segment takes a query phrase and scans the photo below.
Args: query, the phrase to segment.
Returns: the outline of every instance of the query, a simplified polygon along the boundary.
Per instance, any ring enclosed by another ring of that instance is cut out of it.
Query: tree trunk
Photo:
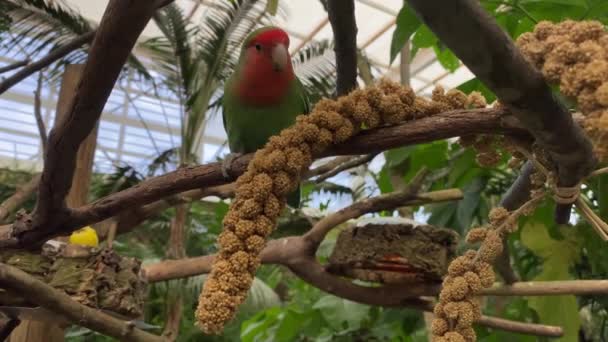
[[[95,148],[96,148],[97,128],[95,128],[81,145],[78,150],[76,168],[71,189],[66,198],[67,207],[75,207],[83,205],[87,203],[93,164]],[[65,327],[60,326],[51,322],[27,321],[22,321],[10,336],[9,342],[59,342],[64,341]],[[77,88],[82,73],[84,69],[84,64],[66,65],[62,81],[56,112],[55,125],[62,120],[69,107]],[[66,241],[66,237],[61,239]]]
[[[171,222],[171,226],[169,246],[167,252],[168,259],[181,259],[186,257],[185,246],[186,227],[190,206],[186,204],[177,205],[175,215]],[[179,330],[182,316],[183,306],[183,299],[181,290],[169,289],[166,307],[166,317],[164,330],[162,335],[169,341],[175,341],[179,335]]]

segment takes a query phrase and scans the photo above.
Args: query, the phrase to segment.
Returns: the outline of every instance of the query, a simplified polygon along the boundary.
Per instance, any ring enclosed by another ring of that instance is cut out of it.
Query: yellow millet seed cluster
[[[579,110],[585,115],[583,127],[593,143],[598,159],[604,163],[608,162],[608,33],[601,22],[593,21],[584,21],[578,22],[569,20],[558,23],[553,23],[546,21],[539,22],[533,32],[523,34],[517,39],[517,44],[523,55],[541,71],[548,81],[559,85],[562,93],[577,100]]]
[[[434,311],[435,316],[431,328],[432,340],[440,342],[453,341],[476,341],[476,336],[472,326],[473,322],[481,317],[481,307],[476,296],[485,288],[491,287],[495,280],[495,276],[492,265],[494,261],[503,250],[503,236],[515,230],[518,216],[523,215],[528,215],[531,211],[518,211],[511,213],[502,207],[496,207],[491,210],[488,216],[489,220],[488,226],[474,228],[469,231],[466,238],[467,243],[482,243],[477,251],[471,249],[453,260],[448,267],[447,275],[444,279],[438,302],[435,306]]]
[[[472,326],[473,322],[481,316],[481,309],[476,297],[483,289],[492,286],[495,280],[492,264],[496,257],[501,253],[503,248],[502,235],[512,230],[513,226],[510,222],[510,214],[503,206],[491,210],[489,214],[490,227],[471,228],[466,239],[468,243],[476,243],[481,242],[481,246],[478,251],[469,250],[463,255],[458,257],[451,262],[448,268],[448,275],[444,278],[442,289],[439,296],[439,300],[434,309],[435,317],[431,327],[433,341],[443,342],[450,341],[476,341],[476,336]]]
[[[303,172],[309,168],[314,156],[319,154],[330,146],[343,142],[355,135],[363,128],[372,128],[451,110],[461,109],[480,102],[476,94],[469,96],[453,89],[447,92],[440,88],[434,90],[431,101],[417,96],[411,89],[383,79],[377,85],[355,91],[336,100],[324,99],[318,102],[310,114],[298,116],[295,125],[284,130],[277,136],[272,137],[263,149],[257,151],[246,172],[237,180],[235,197],[223,222],[224,228],[218,239],[219,250],[210,274],[204,284],[196,314],[198,325],[207,333],[220,333],[226,323],[232,319],[239,305],[244,301],[260,262],[259,255],[276,224],[277,219],[285,205],[285,196],[296,188]]]

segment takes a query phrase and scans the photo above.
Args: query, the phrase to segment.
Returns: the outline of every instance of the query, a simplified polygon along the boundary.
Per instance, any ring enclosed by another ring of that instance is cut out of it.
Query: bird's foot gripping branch
[[[279,136],[272,137],[267,145],[256,153],[247,170],[237,181],[235,198],[224,220],[224,230],[218,239],[220,250],[214,262],[211,273],[204,285],[196,315],[201,328],[208,333],[220,333],[223,327],[234,315],[237,308],[244,300],[260,262],[259,255],[275,225],[278,217],[285,205],[285,196],[298,186],[301,176],[309,167],[314,157],[322,154],[328,147],[343,142],[357,134],[363,129],[373,128],[452,110],[486,106],[481,94],[475,93],[468,96],[454,89],[446,93],[441,89],[436,89],[431,100],[415,96],[412,90],[387,81],[381,81],[377,86],[355,91],[334,101],[327,99],[320,101],[309,115],[299,116],[295,125],[281,132]]]

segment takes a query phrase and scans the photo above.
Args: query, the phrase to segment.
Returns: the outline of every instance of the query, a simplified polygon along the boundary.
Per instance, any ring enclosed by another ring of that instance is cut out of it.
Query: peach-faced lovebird
[[[289,45],[289,38],[286,32],[276,27],[263,27],[252,32],[246,39],[241,50],[238,64],[234,72],[225,83],[223,103],[223,119],[228,138],[231,153],[223,164],[223,173],[227,176],[226,170],[229,166],[235,155],[254,152],[265,145],[271,136],[279,134],[281,130],[294,124],[296,116],[308,113],[311,107],[306,97],[304,88],[294,73],[288,49]],[[293,207],[298,208],[300,199],[300,193],[299,189],[288,196],[288,204]]]

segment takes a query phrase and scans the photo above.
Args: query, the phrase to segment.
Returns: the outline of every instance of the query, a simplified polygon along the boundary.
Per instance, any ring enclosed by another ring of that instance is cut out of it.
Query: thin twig
[[[314,183],[318,184],[323,182],[328,179],[342,172],[361,165],[365,164],[369,162],[375,158],[376,154],[369,154],[360,157],[354,158],[348,161],[321,175],[314,180]]]
[[[305,174],[305,178],[311,178],[329,172],[340,165],[353,159],[357,157],[347,156],[340,156],[332,159],[312,169],[308,170]]]
[[[316,250],[329,231],[338,225],[352,219],[368,213],[386,210],[407,205],[408,201],[415,199],[419,189],[428,172],[427,168],[422,168],[412,180],[410,184],[402,191],[379,196],[367,199],[357,202],[322,219],[301,237],[309,242],[311,249]]]
[[[10,77],[4,80],[0,84],[0,95],[2,94],[16,84],[20,82],[34,73],[46,67],[93,40],[98,30],[92,30],[94,31],[87,32],[75,38],[69,42],[51,51],[49,54],[37,61],[29,64]],[[157,8],[161,8],[173,2],[173,0],[157,0]]]
[[[0,94],[2,94],[13,86],[34,73],[48,66],[54,62],[64,57],[79,48],[83,45],[92,41],[95,36],[95,30],[81,35],[75,38],[66,44],[59,47],[44,57],[37,61],[33,62],[0,83]]]
[[[589,178],[605,174],[608,174],[608,167],[604,167],[596,170],[589,174],[590,175],[586,178]]]
[[[36,191],[38,187],[40,180],[40,174],[36,174],[26,183],[18,187],[15,193],[8,198],[0,204],[0,221],[4,220],[14,211],[18,208],[33,195]]]
[[[43,74],[41,70],[38,78],[36,90],[34,92],[34,114],[39,131],[43,155],[44,156],[46,150],[47,142],[47,134],[45,125],[44,121],[42,117],[41,108],[41,95],[43,80]]]
[[[566,281],[547,281],[519,282],[509,285],[499,284],[490,288],[482,290],[481,294],[488,296],[543,296],[566,295],[604,295],[608,294],[608,280],[570,280]]]
[[[482,317],[476,321],[477,324],[496,329],[530,335],[537,336],[554,337],[558,338],[563,336],[564,332],[562,327],[549,325],[518,322],[501,318],[493,317],[482,315]]]
[[[13,70],[26,65],[31,62],[29,58],[26,59],[21,61],[18,61],[14,63],[0,68],[0,74]]]
[[[94,309],[81,304],[75,301],[66,294],[53,288],[45,283],[14,267],[0,263],[0,283],[3,288],[7,288],[18,292],[32,302],[54,312],[76,324],[121,340],[150,342],[163,340],[159,337],[151,334],[134,327],[132,323],[123,321]]]

